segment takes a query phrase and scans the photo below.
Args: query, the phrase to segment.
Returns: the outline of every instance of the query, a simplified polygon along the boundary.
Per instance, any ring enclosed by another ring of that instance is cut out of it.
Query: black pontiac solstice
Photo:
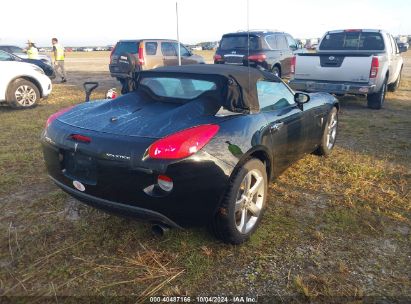
[[[179,67],[167,67],[137,73],[134,79],[134,90],[116,99],[88,102],[62,110],[50,116],[41,138],[46,166],[51,179],[66,192],[83,202],[104,210],[147,220],[157,227],[177,227],[193,225],[208,225],[218,238],[228,243],[237,244],[244,242],[256,229],[262,217],[267,201],[267,186],[270,180],[306,153],[329,154],[335,144],[338,121],[338,101],[327,93],[306,94],[293,92],[287,85],[274,75],[254,68],[222,65],[191,65]]]

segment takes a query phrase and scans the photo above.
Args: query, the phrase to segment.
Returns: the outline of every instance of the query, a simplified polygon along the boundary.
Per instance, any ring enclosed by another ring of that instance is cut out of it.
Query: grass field
[[[83,94],[77,86],[55,85],[51,96],[33,110],[15,111],[5,107],[0,108],[1,131],[0,136],[0,296],[31,296],[20,300],[32,303],[43,302],[46,295],[52,302],[63,296],[107,296],[107,303],[121,301],[112,296],[134,296],[142,299],[152,295],[265,295],[287,300],[330,302],[330,296],[353,297],[360,300],[366,297],[397,297],[411,301],[411,77],[407,73],[398,92],[388,93],[385,108],[379,111],[368,110],[362,98],[345,97],[341,99],[340,132],[336,147],[331,157],[324,158],[308,155],[292,166],[279,178],[269,186],[268,208],[260,227],[248,243],[241,246],[229,246],[216,241],[205,229],[173,230],[163,238],[156,238],[151,234],[149,225],[107,214],[78,203],[53,185],[46,174],[39,142],[39,137],[47,117],[62,108],[83,100]],[[104,89],[94,93],[94,98],[104,97]],[[411,52],[405,55],[410,60]]]

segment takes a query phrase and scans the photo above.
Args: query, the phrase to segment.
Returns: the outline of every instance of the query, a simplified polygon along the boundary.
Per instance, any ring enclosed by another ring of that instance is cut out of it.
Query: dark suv
[[[248,32],[240,32],[224,34],[214,56],[214,64],[221,64],[245,65],[256,66],[260,66],[281,77],[291,75],[291,63],[294,53],[299,52],[297,43],[291,35],[283,32],[269,31],[250,31]],[[249,46],[246,44],[249,36]]]

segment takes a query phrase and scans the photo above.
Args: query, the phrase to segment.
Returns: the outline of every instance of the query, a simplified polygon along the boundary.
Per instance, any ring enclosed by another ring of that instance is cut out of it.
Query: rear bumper
[[[117,64],[109,64],[109,69],[111,77],[123,79],[125,78],[129,78],[130,76],[129,74],[120,72]],[[139,64],[138,66],[137,64],[135,72],[137,72],[141,70],[143,70],[143,66],[142,68]]]
[[[49,176],[56,185],[66,192],[80,201],[91,206],[105,211],[122,215],[127,216],[131,216],[146,221],[154,223],[161,223],[174,228],[183,228],[164,215],[160,213],[147,209],[125,204],[115,202],[93,196],[79,191],[69,187],[50,176]]]
[[[66,139],[68,135],[76,131],[72,128],[56,121],[42,134],[42,143],[45,162],[48,173],[59,187],[80,200],[99,208],[147,219],[151,221],[159,221],[171,226],[169,220],[181,226],[203,225],[207,223],[214,214],[226,190],[233,167],[202,150],[185,159],[175,161],[143,159],[142,157],[153,140],[149,138],[138,138],[123,136],[116,136],[90,131],[83,131],[84,135],[94,139],[90,144],[75,143]],[[83,175],[84,172],[73,172],[70,168],[70,158],[72,154],[80,155],[82,159],[89,157],[94,160],[88,164],[83,163],[83,167],[94,174]],[[166,175],[173,179],[174,186],[170,193],[156,193],[152,187],[157,184],[158,175]],[[78,191],[74,186],[73,181],[78,181],[85,185],[85,192]],[[131,155],[126,158],[112,158],[117,155]],[[68,129],[57,129],[57,125]]]
[[[376,88],[376,84],[364,83],[336,82],[330,81],[321,81],[303,80],[293,79],[289,81],[290,87],[295,90],[299,91],[314,92],[325,92],[335,94],[357,94],[362,95],[371,93],[375,92]]]

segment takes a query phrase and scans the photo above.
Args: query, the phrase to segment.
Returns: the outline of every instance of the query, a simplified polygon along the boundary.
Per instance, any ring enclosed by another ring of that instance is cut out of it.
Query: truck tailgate
[[[307,54],[298,54],[296,58],[295,75],[295,79],[302,80],[320,80],[327,81],[350,82],[359,82],[363,83],[369,81],[369,77],[372,59],[372,54],[352,54],[330,53],[309,53]]]

